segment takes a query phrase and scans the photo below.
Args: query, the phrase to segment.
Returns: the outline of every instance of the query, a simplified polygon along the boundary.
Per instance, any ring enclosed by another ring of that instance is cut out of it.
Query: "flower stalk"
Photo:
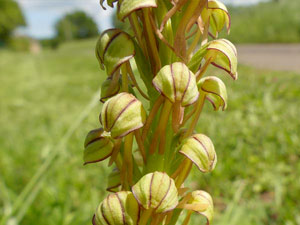
[[[227,109],[227,90],[222,80],[215,76],[207,76],[208,67],[212,65],[226,72],[235,80],[237,79],[237,53],[233,44],[225,39],[218,39],[218,34],[225,28],[229,33],[230,19],[226,6],[217,0],[179,0],[175,1],[155,0],[100,0],[101,6],[117,7],[117,15],[120,21],[129,20],[133,36],[119,29],[110,29],[103,32],[96,45],[96,55],[101,69],[105,69],[107,77],[102,86],[100,101],[104,103],[99,117],[100,127],[88,133],[84,146],[84,164],[97,163],[108,159],[108,166],[116,164],[108,179],[107,191],[114,192],[107,196],[99,205],[92,220],[93,225],[175,225],[184,214],[182,225],[189,224],[194,212],[204,216],[210,224],[213,216],[213,202],[211,196],[205,191],[192,191],[185,183],[194,166],[202,173],[213,172],[217,162],[217,155],[213,143],[209,137],[201,133],[195,133],[199,119],[206,103],[211,103],[214,111]],[[143,85],[147,88],[147,92],[142,89]],[[137,72],[132,66],[137,65]]]

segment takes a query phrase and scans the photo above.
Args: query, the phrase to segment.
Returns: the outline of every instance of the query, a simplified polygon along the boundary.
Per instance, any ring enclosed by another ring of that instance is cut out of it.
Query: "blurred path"
[[[275,70],[282,71],[289,71],[300,72],[300,44],[247,44],[245,45],[237,45],[238,53],[238,59],[240,63],[258,68]]]

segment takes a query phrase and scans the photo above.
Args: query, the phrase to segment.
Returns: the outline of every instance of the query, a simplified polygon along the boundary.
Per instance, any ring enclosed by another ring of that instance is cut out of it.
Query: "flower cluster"
[[[103,32],[96,45],[96,56],[102,69],[107,72],[107,80],[102,84],[100,101],[104,103],[99,118],[99,127],[89,132],[85,141],[84,164],[96,163],[108,159],[112,170],[108,177],[107,191],[112,192],[100,203],[93,217],[93,225],[135,225],[156,224],[175,225],[181,215],[186,214],[183,224],[188,224],[192,213],[196,212],[206,217],[207,223],[211,223],[213,215],[213,200],[207,192],[201,190],[191,191],[184,184],[194,164],[203,174],[213,171],[217,162],[217,156],[213,143],[209,137],[204,134],[194,132],[205,103],[211,103],[214,110],[225,110],[227,106],[227,93],[225,85],[218,77],[206,75],[210,65],[217,67],[229,74],[233,79],[237,80],[237,52],[233,44],[225,39],[218,39],[218,34],[225,28],[229,33],[231,21],[226,6],[217,0],[107,0],[107,5],[111,7],[117,6],[117,15],[120,21],[128,20],[132,30],[128,33],[119,29],[110,29]],[[104,8],[105,0],[100,0],[100,4]]]

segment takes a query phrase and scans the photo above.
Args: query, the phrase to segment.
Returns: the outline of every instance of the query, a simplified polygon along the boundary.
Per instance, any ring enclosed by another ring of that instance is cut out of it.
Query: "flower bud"
[[[104,102],[111,97],[112,97],[119,93],[120,89],[120,81],[114,82],[112,77],[108,77],[102,84],[101,89],[101,96],[100,101],[103,102]]]
[[[200,134],[196,134],[184,140],[183,144],[180,151],[179,152],[184,155],[188,158],[196,165],[199,170],[205,173],[208,172],[212,171],[214,169],[217,162],[217,156],[212,141],[206,135]]]
[[[93,219],[93,225],[137,225],[139,221],[140,209],[138,203],[131,192],[121,191],[123,192],[119,192],[112,194],[108,195],[98,207],[96,211],[95,215]]]
[[[228,34],[230,29],[231,23],[231,21],[229,13],[226,7],[222,2],[215,0],[211,0],[209,1],[208,2],[208,7],[203,9],[202,14],[202,18],[205,23],[210,23],[210,34],[215,38],[217,38],[219,33],[223,28],[225,25],[227,29]]]
[[[106,190],[110,192],[116,192],[118,191],[118,187],[121,185],[120,174],[120,170],[119,172],[118,168],[114,168],[112,172],[108,175],[108,179],[107,188]]]
[[[103,106],[102,111],[100,115],[100,121],[103,126],[105,131],[111,133],[111,138],[121,138],[134,131],[140,128],[144,125],[146,117],[146,113],[140,101],[136,99],[133,95],[125,92],[123,92],[107,100]]]
[[[221,106],[223,111],[227,108],[227,92],[226,87],[222,80],[218,78],[213,76],[209,76],[209,77],[202,78],[198,83],[198,89],[205,93],[206,97],[207,100],[211,102],[216,112]]]
[[[83,155],[84,163],[85,165],[91,163],[102,161],[109,157],[112,153],[112,152],[114,145],[110,138],[104,135],[104,130],[101,128],[97,129],[96,129],[89,132],[85,140],[84,147],[85,147],[84,152],[84,157]]]
[[[199,191],[196,191],[192,192],[192,197],[190,201],[188,202],[190,206],[189,208],[193,211],[202,215],[206,217],[207,219],[207,224],[209,225],[211,222],[213,218],[213,213],[214,209],[212,197],[207,192],[198,190]],[[197,207],[201,205],[206,205],[206,207],[199,207]]]
[[[118,29],[110,29],[103,32],[100,37],[97,43],[96,48],[96,55],[101,67],[106,66],[107,74],[110,76],[124,63],[128,61],[135,55],[135,51],[133,42],[128,34]]]
[[[123,20],[133,12],[140,9],[144,8],[157,7],[157,5],[156,0],[122,0],[120,4],[118,10],[118,15],[119,19],[123,21]]]
[[[153,172],[155,173],[150,173],[144,176],[132,187],[132,191],[139,204],[143,206],[146,210],[149,209],[155,209],[155,213],[162,213],[173,210],[177,206],[178,202],[178,193],[173,179],[169,177],[166,173],[158,172]]]
[[[214,40],[209,43],[205,57],[204,56],[205,60],[211,60],[211,64],[225,71],[230,74],[235,81],[238,77],[237,68],[237,52],[235,46],[229,41],[225,39],[217,39],[219,40]]]
[[[176,101],[181,102],[181,106],[185,107],[194,103],[198,99],[199,93],[196,85],[196,81],[195,76],[188,68],[184,63],[177,62],[170,65],[165,66],[161,69],[153,80],[153,84],[157,90],[167,98],[173,103]]]

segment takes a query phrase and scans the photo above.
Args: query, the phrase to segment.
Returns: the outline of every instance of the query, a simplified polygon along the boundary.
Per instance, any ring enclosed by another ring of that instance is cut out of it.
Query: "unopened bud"
[[[212,141],[206,135],[200,134],[196,134],[184,140],[183,144],[181,148],[180,153],[184,155],[194,163],[200,171],[204,172],[204,173],[212,171],[214,169],[217,162],[217,156]]]
[[[155,213],[162,213],[173,210],[177,206],[178,202],[178,193],[173,179],[169,177],[166,173],[159,172],[155,172],[146,175],[139,180],[132,188],[132,191],[139,204],[143,206],[144,209],[155,209]]]
[[[121,191],[123,192],[119,192],[112,194],[108,195],[98,207],[96,211],[95,215],[93,219],[93,225],[137,225],[139,221],[140,209],[138,203],[131,192]]]
[[[113,148],[114,144],[108,136],[103,135],[104,131],[102,128],[98,128],[100,129],[96,129],[89,132],[85,140],[84,146],[84,148],[85,146],[83,160],[84,158],[84,164],[94,163],[97,162],[102,161],[109,157],[112,153]]]
[[[100,121],[103,126],[105,131],[110,133],[112,138],[121,138],[134,131],[140,128],[144,125],[146,118],[146,113],[140,101],[136,99],[133,95],[125,92],[123,92],[106,101],[103,106],[102,111],[100,115]]]

